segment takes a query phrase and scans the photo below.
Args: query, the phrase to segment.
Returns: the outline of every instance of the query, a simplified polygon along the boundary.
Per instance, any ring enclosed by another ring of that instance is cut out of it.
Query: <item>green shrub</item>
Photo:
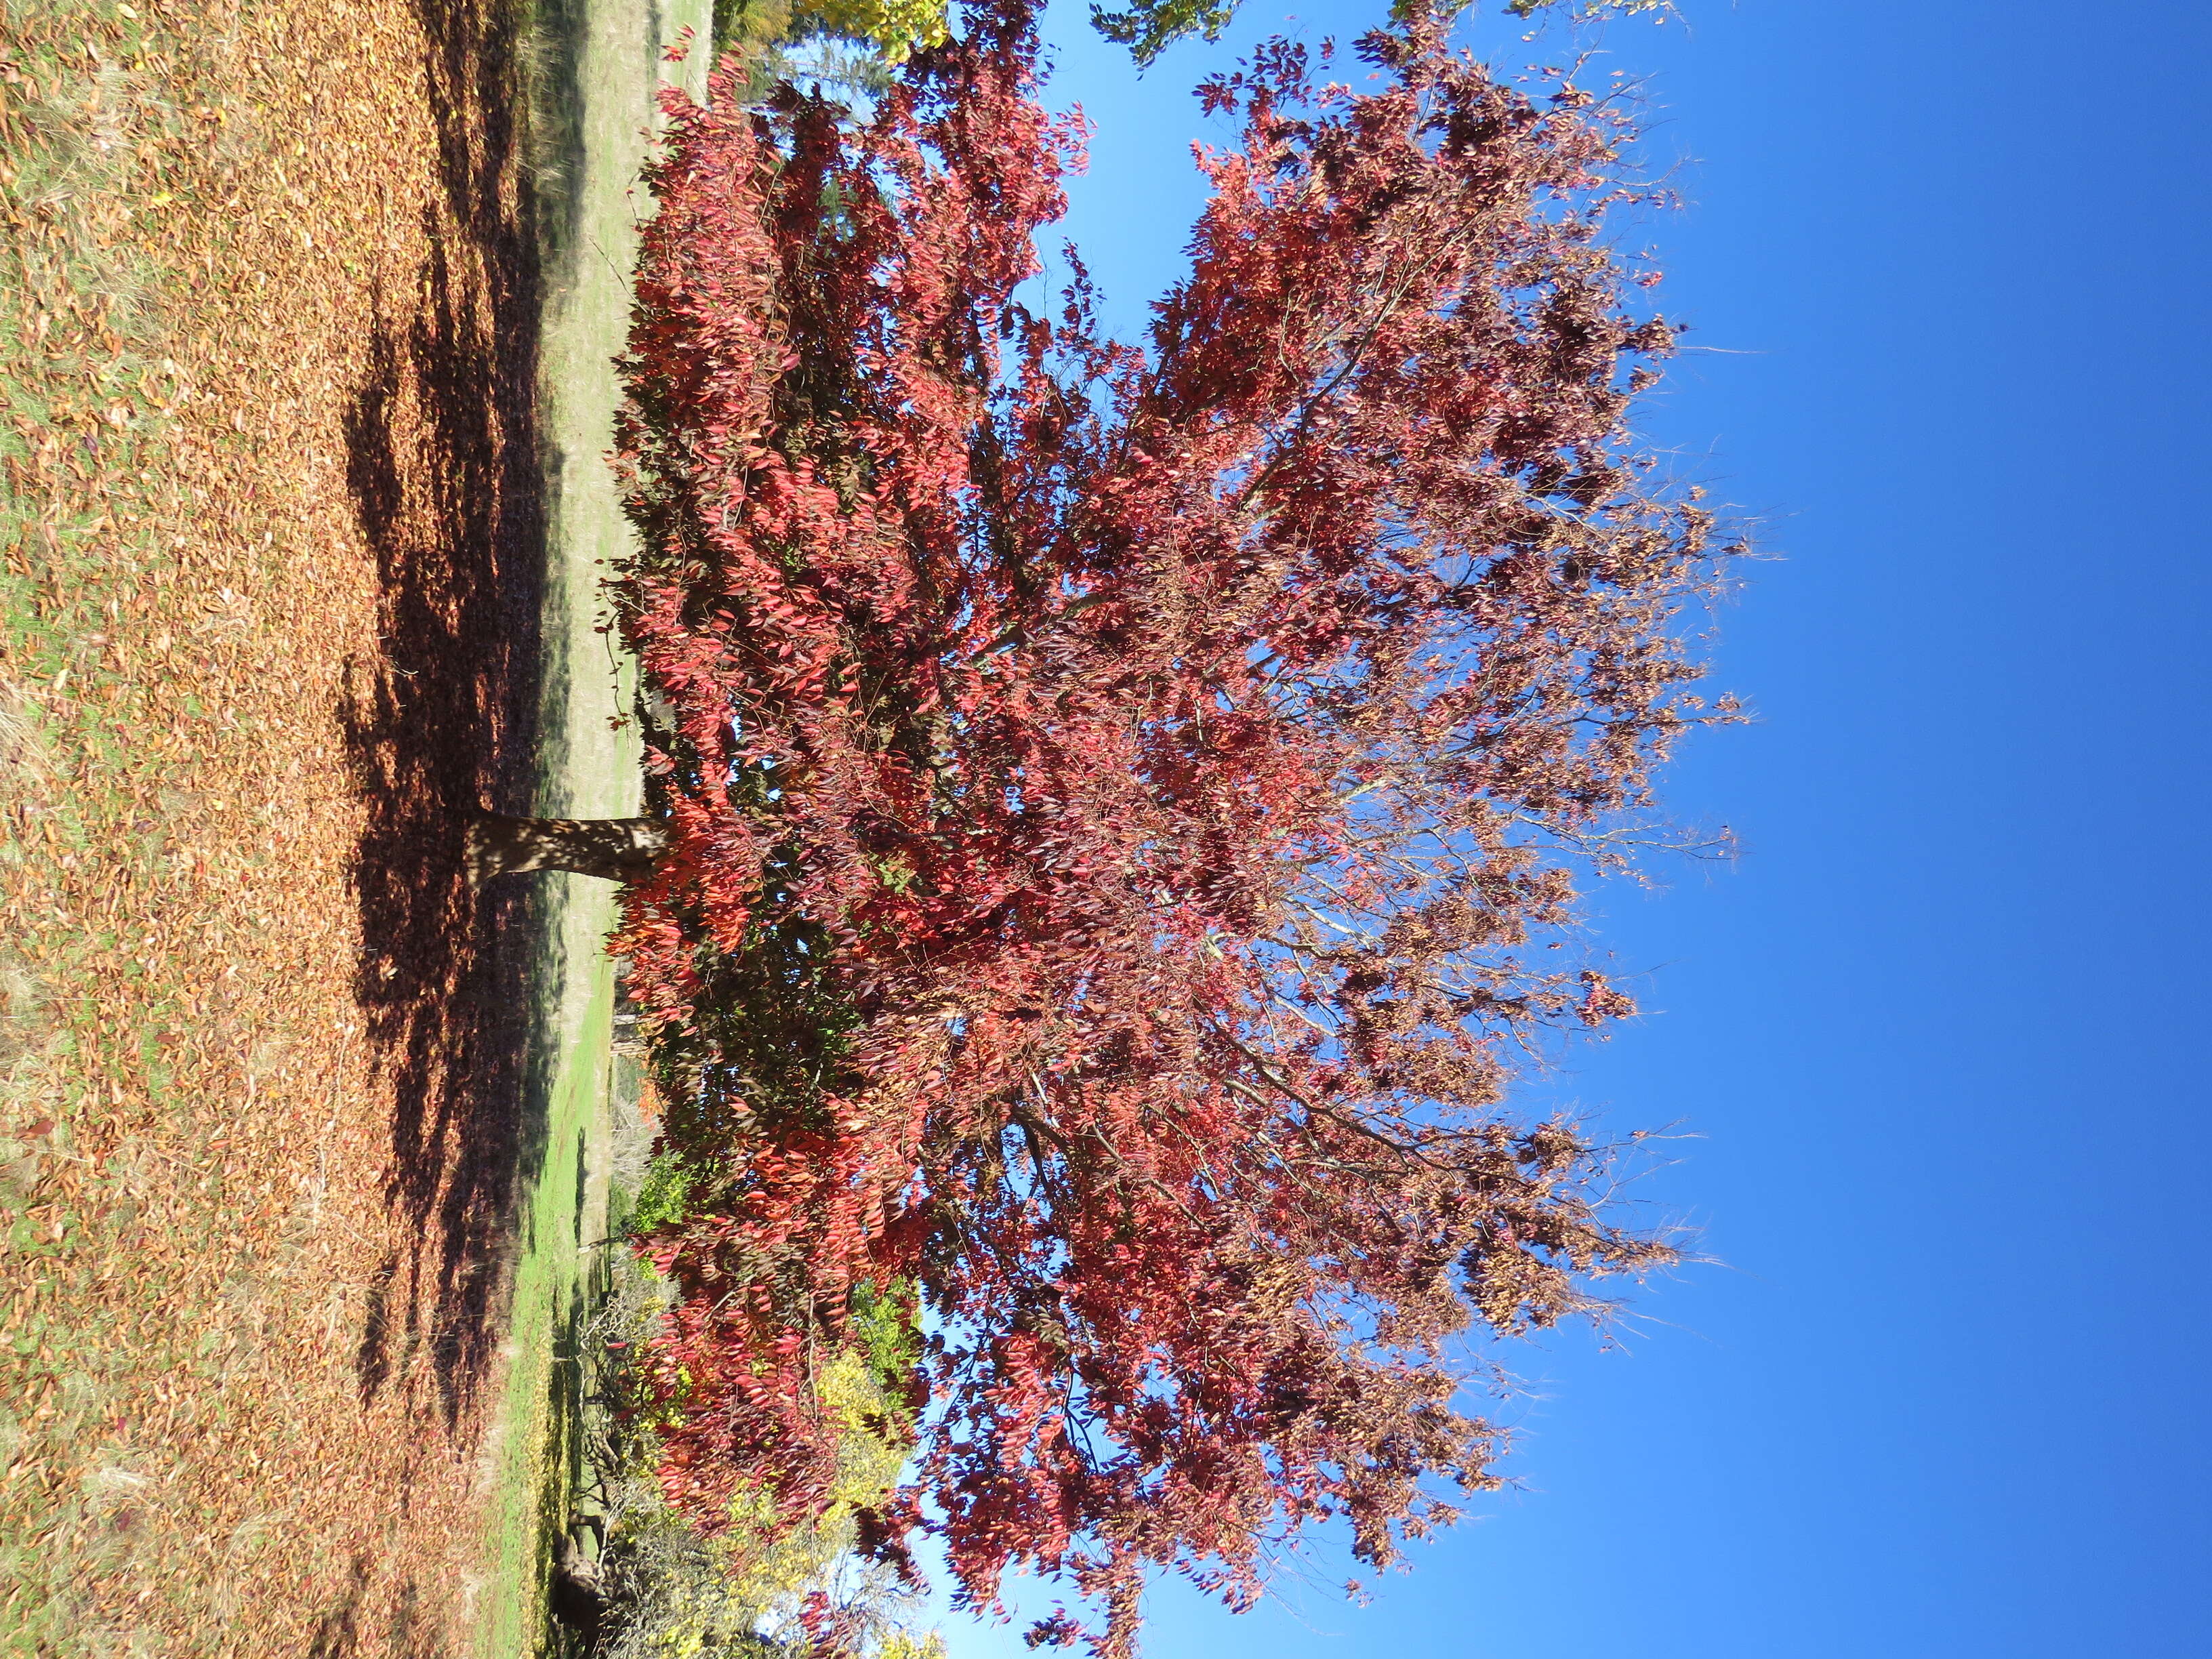
[[[628,1231],[634,1235],[645,1235],[661,1226],[684,1219],[690,1212],[690,1199],[697,1175],[689,1162],[675,1153],[663,1152],[653,1157],[647,1166],[628,1218]]]
[[[657,1403],[643,1379],[642,1357],[658,1334],[667,1290],[646,1261],[625,1251],[612,1266],[612,1284],[586,1339],[599,1367],[591,1457],[605,1531],[598,1577],[608,1606],[594,1659],[695,1659],[695,1656],[730,1656],[732,1659],[804,1659],[812,1650],[798,1617],[811,1598],[829,1608],[843,1650],[881,1659],[944,1659],[939,1639],[912,1629],[913,1595],[891,1569],[854,1552],[860,1514],[882,1504],[912,1447],[910,1418],[902,1393],[917,1343],[911,1285],[857,1291],[849,1317],[860,1342],[821,1368],[815,1385],[824,1417],[837,1428],[836,1472],[824,1508],[807,1526],[784,1526],[764,1492],[740,1493],[721,1531],[710,1537],[665,1500],[655,1470],[660,1460]],[[637,1231],[684,1215],[699,1173],[665,1152],[648,1164],[629,1223]]]

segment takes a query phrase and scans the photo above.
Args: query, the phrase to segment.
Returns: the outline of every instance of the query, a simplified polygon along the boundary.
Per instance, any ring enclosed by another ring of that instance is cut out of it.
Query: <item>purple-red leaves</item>
[[[1127,1650],[1144,1571],[1166,1564],[1242,1604],[1273,1540],[1340,1516],[1372,1563],[1451,1513],[1434,1480],[1485,1486],[1498,1436],[1462,1412],[1454,1344],[1591,1309],[1588,1281],[1667,1258],[1597,1212],[1603,1157],[1563,1125],[1516,1126],[1498,1108],[1511,1063],[1545,1026],[1604,1024],[1632,1008],[1601,977],[1525,956],[1572,920],[1572,870],[1610,860],[1672,736],[1698,713],[1675,618],[1711,579],[1705,520],[1658,492],[1624,435],[1630,385],[1668,336],[1623,305],[1628,280],[1596,236],[1618,136],[1587,109],[1530,103],[1414,22],[1363,43],[1382,90],[1312,89],[1300,50],[1279,46],[1205,94],[1246,119],[1241,146],[1204,160],[1214,192],[1143,353],[1099,337],[1080,281],[1050,320],[1017,303],[1079,137],[1038,105],[1030,13],[1013,1],[974,10],[967,38],[923,54],[866,119],[790,90],[750,111],[725,70],[705,109],[676,100],[641,269],[620,447],[644,549],[616,585],[622,623],[657,704],[647,767],[672,852],[627,897],[617,947],[661,1038],[672,1146],[695,1169],[695,1213],[649,1246],[683,1291],[658,1357],[670,1406],[668,1489],[710,1524],[746,1486],[804,1514],[829,1488],[836,1440],[811,1391],[823,1354],[848,1343],[854,1287],[915,1286],[929,1334],[907,1380],[919,1413],[915,1475],[870,1531],[937,1530],[964,1596],[988,1602],[1010,1566],[1062,1572],[1107,1611],[1102,1648]]]

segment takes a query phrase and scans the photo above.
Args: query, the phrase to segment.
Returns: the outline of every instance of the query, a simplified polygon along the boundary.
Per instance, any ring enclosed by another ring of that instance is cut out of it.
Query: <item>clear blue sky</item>
[[[1701,1225],[1714,1265],[1652,1289],[1626,1352],[1568,1335],[1522,1356],[1521,1491],[1431,1547],[1360,1611],[1316,1589],[1240,1620],[1179,1592],[1154,1597],[1153,1659],[1467,1656],[1471,1659],[1880,1659],[2212,1656],[2212,1438],[2204,1261],[2212,1158],[2205,1115],[2208,750],[2208,197],[2212,8],[2112,0],[1679,0],[1688,25],[1613,24],[1607,64],[1649,78],[1650,154],[1680,170],[1690,207],[1653,229],[1671,278],[1660,295],[1694,346],[1645,416],[1651,434],[1764,528],[1771,553],[1723,619],[1720,678],[1756,704],[1760,724],[1694,744],[1668,790],[1680,817],[1733,824],[1747,851],[1733,869],[1682,872],[1662,897],[1606,894],[1604,927],[1655,1012],[1578,1063],[1567,1090],[1615,1128],[1678,1121],[1698,1133],[1645,1194]],[[1384,3],[1251,4],[1231,40],[1179,48],[1140,81],[1062,4],[1056,99],[1080,100],[1098,127],[1071,227],[1127,329],[1175,271],[1199,192],[1186,146],[1200,128],[1187,87],[1261,32],[1352,36]],[[1516,25],[1486,0],[1468,36],[1498,63],[1528,62]],[[1023,1653],[1016,1631],[947,1624],[956,1659]]]

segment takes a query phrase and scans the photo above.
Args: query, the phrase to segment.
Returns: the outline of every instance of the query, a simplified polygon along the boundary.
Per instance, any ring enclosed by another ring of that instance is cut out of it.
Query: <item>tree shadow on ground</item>
[[[521,1182],[540,1151],[525,1077],[533,899],[525,894],[470,893],[460,861],[459,816],[478,806],[525,804],[534,742],[544,538],[538,432],[534,422],[540,287],[530,180],[525,162],[514,9],[494,0],[417,0],[435,134],[438,188],[420,210],[428,250],[409,293],[379,295],[363,375],[348,409],[349,485],[379,573],[380,654],[351,666],[342,711],[349,755],[367,811],[354,877],[362,941],[355,988],[394,1102],[386,1193],[398,1244],[374,1270],[356,1365],[364,1401],[426,1368],[450,1428],[474,1401],[499,1342],[495,1301]]]

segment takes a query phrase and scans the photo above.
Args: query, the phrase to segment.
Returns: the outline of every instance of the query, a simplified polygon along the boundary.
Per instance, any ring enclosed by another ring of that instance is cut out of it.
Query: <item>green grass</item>
[[[631,681],[597,629],[604,562],[624,553],[629,531],[605,462],[617,389],[611,359],[623,345],[641,195],[634,192],[656,83],[665,73],[702,83],[704,61],[664,66],[659,55],[687,23],[703,41],[710,24],[710,0],[543,0],[536,17],[533,166],[541,197],[546,301],[540,387],[550,544],[537,811],[549,816],[618,816],[635,811],[640,782],[634,734],[611,723],[625,708]],[[612,967],[600,945],[614,919],[611,887],[563,875],[549,878],[530,1085],[547,1129],[514,1270],[507,1376],[496,1436],[477,1654],[506,1659],[558,1650],[545,1613],[555,1541],[565,1528],[580,1468],[578,1334],[599,1290],[608,1213]]]
[[[513,1334],[489,1519],[491,1577],[478,1650],[490,1656],[541,1652],[548,1644],[543,1613],[554,1540],[567,1524],[568,1501],[582,1469],[578,1421],[582,1369],[576,1346],[602,1272],[606,1190],[599,1146],[604,1136],[611,1060],[607,1041],[613,1006],[613,975],[604,959],[586,976],[590,997],[570,1027],[577,1039],[556,1072],[548,1107],[548,1153],[524,1218],[514,1291]]]

